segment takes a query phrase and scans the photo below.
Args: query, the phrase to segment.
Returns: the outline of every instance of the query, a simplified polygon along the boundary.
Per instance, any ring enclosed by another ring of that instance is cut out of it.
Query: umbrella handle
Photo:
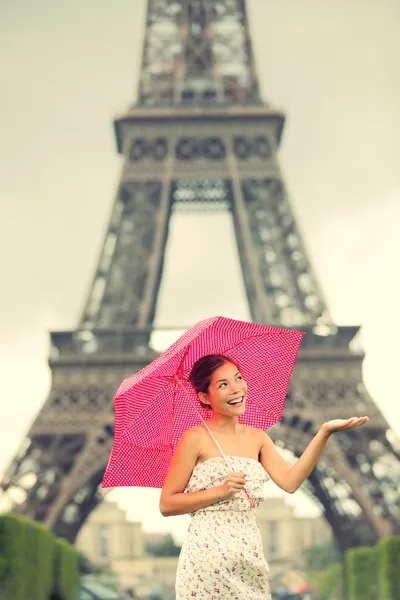
[[[256,508],[254,501],[250,495],[246,487],[244,487],[242,488],[246,495],[249,500],[252,509]]]

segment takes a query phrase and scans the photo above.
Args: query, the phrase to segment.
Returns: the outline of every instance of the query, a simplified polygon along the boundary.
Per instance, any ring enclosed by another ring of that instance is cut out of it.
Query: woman
[[[336,431],[358,427],[368,421],[368,417],[331,421],[324,424],[293,467],[289,466],[278,453],[270,437],[262,430],[240,424],[238,419],[246,409],[247,386],[238,365],[225,356],[213,354],[203,357],[195,363],[190,375],[190,381],[197,393],[201,405],[213,412],[208,421],[185,432],[178,443],[165,480],[160,499],[160,510],[163,516],[190,514],[192,518],[180,555],[176,579],[176,600],[185,600],[190,598],[205,599],[265,600],[270,598],[268,579],[268,566],[264,556],[261,537],[254,511],[263,497],[263,483],[270,478],[282,489],[293,494],[311,473],[331,434]],[[233,467],[227,474],[227,463]]]

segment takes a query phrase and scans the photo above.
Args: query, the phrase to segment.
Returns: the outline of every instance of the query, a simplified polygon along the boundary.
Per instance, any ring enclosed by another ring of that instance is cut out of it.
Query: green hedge
[[[56,538],[53,568],[54,566],[54,574],[55,586],[54,590],[65,600],[76,600],[78,595],[79,587],[79,575],[78,554],[74,548],[67,542],[64,539]]]
[[[25,543],[25,529],[22,519],[12,514],[7,514],[0,517],[0,555],[3,563],[2,572],[2,576],[0,580],[0,600],[26,600],[25,587],[26,581],[23,576],[25,559],[23,552]]]
[[[346,566],[348,585],[349,600],[400,600],[400,536],[383,538],[376,546],[356,548],[348,550],[346,554]]]
[[[29,598],[32,600],[40,600],[47,599],[52,591],[53,581],[53,571],[52,566],[54,538],[53,534],[44,526],[25,517],[19,517],[24,525],[24,553],[25,557],[24,566],[24,577],[29,584]]]
[[[400,537],[391,537],[382,539],[379,544],[380,554],[380,577],[379,600],[400,600]]]
[[[379,583],[379,549],[376,545],[375,547],[363,547],[350,549],[346,554],[347,577],[349,600],[377,600],[379,597],[378,593]]]
[[[64,540],[55,536],[43,525],[22,516],[10,513],[0,516],[0,600],[47,600],[53,592],[58,592],[64,600],[77,600],[79,585],[79,577],[78,554],[74,547]]]
[[[342,598],[343,582],[343,569],[341,564],[334,564],[323,572],[320,575],[318,579],[318,589],[325,599],[326,598],[330,599],[337,598]]]

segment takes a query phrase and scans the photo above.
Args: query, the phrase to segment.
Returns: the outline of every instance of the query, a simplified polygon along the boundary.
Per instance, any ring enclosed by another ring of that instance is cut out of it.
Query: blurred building
[[[320,545],[332,539],[331,528],[323,517],[303,518],[296,516],[294,507],[290,506],[281,498],[266,498],[257,509],[257,518],[262,537],[264,551],[269,564],[272,570],[289,568],[295,566],[304,567],[304,550],[311,547]]]
[[[174,587],[177,564],[177,557],[153,557],[146,552],[146,546],[151,545],[162,544],[169,534],[155,533],[144,533],[142,529],[142,523],[128,521],[125,511],[118,507],[117,503],[105,501],[92,512],[77,536],[76,547],[87,556],[94,565],[101,566],[108,566],[117,576],[120,587],[124,589],[133,588],[137,591],[143,591],[143,595],[160,587],[167,591],[173,591]]]
[[[94,565],[108,565],[118,578],[119,584],[123,589],[132,588],[139,594],[142,589],[144,595],[148,589],[162,588],[166,593],[173,592],[178,558],[173,556],[155,557],[146,552],[147,546],[164,543],[168,534],[143,532],[142,523],[127,521],[126,512],[115,503],[105,501],[93,511],[80,531],[76,543],[77,548],[86,555]],[[322,517],[312,518],[300,518],[296,516],[294,507],[289,506],[282,498],[267,498],[257,510],[257,517],[262,537],[264,549],[270,568],[271,588],[280,582],[288,583],[293,580],[299,583],[303,581],[304,549],[316,546],[332,538],[330,527]]]
[[[296,516],[294,507],[287,504],[283,498],[266,498],[257,510],[257,520],[261,533],[264,551],[270,569],[269,578],[271,591],[275,591],[279,587],[283,586],[286,590],[295,590],[307,581],[305,574],[305,550],[310,547],[318,546],[333,539],[330,526],[323,517],[303,518]]]
[[[126,512],[118,507],[117,503],[105,501],[92,512],[78,534],[76,545],[89,559],[95,565],[106,565],[115,560],[125,559],[133,559],[144,555],[144,539],[142,531],[142,523],[127,521]]]

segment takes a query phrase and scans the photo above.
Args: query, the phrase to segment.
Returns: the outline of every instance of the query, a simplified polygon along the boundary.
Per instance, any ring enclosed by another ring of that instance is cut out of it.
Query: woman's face
[[[225,415],[236,416],[243,414],[247,395],[247,385],[242,375],[235,364],[227,362],[217,369],[213,373],[208,392],[204,394],[200,394],[201,401],[210,405],[214,411]]]

